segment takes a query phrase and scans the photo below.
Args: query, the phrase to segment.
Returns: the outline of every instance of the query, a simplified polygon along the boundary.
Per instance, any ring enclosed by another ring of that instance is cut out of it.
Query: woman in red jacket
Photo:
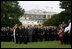
[[[62,26],[59,26],[60,29],[58,33],[61,43],[62,45],[64,42],[63,39],[64,41],[63,36],[64,30]]]

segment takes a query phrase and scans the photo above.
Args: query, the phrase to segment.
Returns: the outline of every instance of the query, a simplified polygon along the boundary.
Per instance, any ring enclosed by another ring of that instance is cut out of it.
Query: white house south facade
[[[34,9],[30,11],[25,11],[24,15],[21,17],[20,16],[20,20],[19,18],[20,22],[22,22],[22,25],[28,26],[26,25],[33,25],[31,26],[36,25],[42,25],[43,21],[47,20],[47,19],[51,18],[52,15],[57,13],[53,12],[43,11],[38,9]]]

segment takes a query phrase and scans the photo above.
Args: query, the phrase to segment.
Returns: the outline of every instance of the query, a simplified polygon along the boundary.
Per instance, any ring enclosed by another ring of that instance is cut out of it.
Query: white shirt
[[[69,31],[68,33],[70,33],[71,29],[71,22],[70,22],[68,27]]]
[[[14,38],[14,42],[16,43],[15,31],[17,29],[14,29],[14,34],[13,32]]]
[[[15,35],[15,28],[14,31],[13,35]]]
[[[67,30],[69,34],[71,30],[71,21],[68,26],[65,28],[64,32],[67,32]]]

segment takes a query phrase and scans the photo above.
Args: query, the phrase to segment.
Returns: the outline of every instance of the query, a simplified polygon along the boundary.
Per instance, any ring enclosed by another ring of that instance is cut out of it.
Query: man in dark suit
[[[7,41],[11,41],[11,31],[9,25],[7,28],[7,35],[6,33],[7,37]]]
[[[5,36],[4,37],[4,41],[7,41],[7,28],[5,26],[3,32]]]
[[[33,32],[32,26],[28,26],[28,36],[29,42],[32,42],[32,30]]]
[[[21,32],[22,34],[21,42],[24,42],[24,40],[25,36],[24,38],[25,32],[25,26],[22,26]]]
[[[64,33],[64,43],[67,44],[72,43],[70,42],[71,36],[70,38],[71,34],[70,36],[71,32],[71,19],[69,19],[68,22],[68,26],[65,28]]]
[[[19,38],[18,41],[21,45],[22,41],[22,26],[19,26],[19,30],[18,37]]]
[[[40,28],[38,27],[36,32],[37,34],[37,41],[40,41]]]
[[[4,41],[5,34],[4,27],[2,27],[1,30],[1,41]]]
[[[36,25],[34,31],[35,32],[34,36],[35,34],[34,38],[35,36],[35,43],[37,40],[38,34],[37,36],[38,31],[38,27]]]
[[[14,41],[13,36],[13,28],[10,28],[11,37],[11,41]]]
[[[33,29],[32,34],[32,41],[35,42],[36,40],[36,28],[35,27],[31,28]]]
[[[23,39],[24,44],[27,44],[28,40],[27,42],[28,32],[28,26],[27,28],[26,26],[25,31],[23,34],[24,40]]]
[[[49,41],[49,27],[47,27],[47,33],[46,38],[47,36],[46,40]]]
[[[43,27],[41,27],[40,30],[40,41],[44,40],[43,39],[43,30],[44,32]]]
[[[18,44],[18,40],[19,36],[18,38],[19,30],[18,25],[16,23],[14,30],[14,42]]]

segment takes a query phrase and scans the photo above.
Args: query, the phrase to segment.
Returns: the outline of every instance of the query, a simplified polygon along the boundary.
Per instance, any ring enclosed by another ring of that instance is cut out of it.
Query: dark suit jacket
[[[15,31],[15,36],[18,36],[19,32],[19,28],[17,27]]]
[[[23,37],[28,36],[28,29],[24,29],[23,27],[22,32]]]

